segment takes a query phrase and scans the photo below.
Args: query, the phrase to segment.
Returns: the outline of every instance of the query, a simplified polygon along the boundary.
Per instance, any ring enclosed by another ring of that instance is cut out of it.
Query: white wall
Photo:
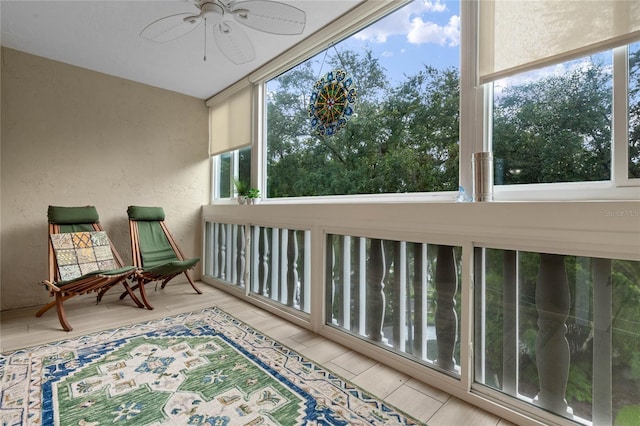
[[[97,207],[103,225],[126,262],[131,262],[126,210],[129,205],[161,206],[165,209],[168,225],[186,256],[200,256],[201,248],[200,208],[209,201],[210,187],[208,152],[208,113],[203,100],[148,86],[8,49],[2,48],[2,119],[0,167],[1,189],[1,309],[41,305],[52,299],[38,282],[47,278],[47,207],[51,205],[74,206],[93,205]]]

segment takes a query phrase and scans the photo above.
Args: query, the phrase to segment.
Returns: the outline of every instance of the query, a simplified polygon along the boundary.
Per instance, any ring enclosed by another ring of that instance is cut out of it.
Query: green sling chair
[[[199,262],[200,258],[185,258],[165,224],[165,213],[161,207],[152,207],[130,206],[127,211],[129,219],[132,253],[134,265],[139,268],[138,273],[138,284],[131,289],[139,288],[142,301],[148,309],[153,309],[146,296],[145,284],[157,281],[162,281],[162,290],[170,280],[183,273],[192,287],[199,295],[203,292],[197,288],[188,272],[192,268]],[[126,298],[126,292],[119,297]]]
[[[98,292],[97,303],[101,300],[104,293],[119,283],[124,286],[126,294],[130,295],[138,307],[143,308],[144,306],[133,292],[126,279],[136,277],[136,266],[123,266],[122,260],[99,223],[99,217],[95,206],[77,207],[68,207],[48,206],[48,220],[49,240],[48,245],[49,257],[49,279],[41,282],[56,299],[43,307],[35,314],[38,318],[54,306],[57,308],[58,318],[64,331],[71,331],[72,327],[67,320],[63,302],[75,296],[93,292]]]

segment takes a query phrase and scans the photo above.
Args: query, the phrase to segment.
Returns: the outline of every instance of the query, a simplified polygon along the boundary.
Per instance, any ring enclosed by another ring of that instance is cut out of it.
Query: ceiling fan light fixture
[[[201,11],[200,15],[203,16],[207,14],[213,14],[224,15],[225,11],[224,7],[218,3],[216,2],[211,2],[208,1],[201,3],[199,7]]]
[[[144,38],[159,43],[163,43],[177,39],[191,32],[205,20],[205,53],[206,51],[206,26],[211,25],[213,29],[214,39],[220,51],[230,60],[236,64],[243,64],[256,58],[251,40],[242,27],[247,27],[255,30],[278,35],[295,35],[302,34],[306,23],[306,15],[304,11],[288,4],[270,0],[244,0],[227,2],[222,0],[198,0],[195,5],[199,10],[198,14],[188,13],[168,16],[155,21],[145,27],[139,35]]]

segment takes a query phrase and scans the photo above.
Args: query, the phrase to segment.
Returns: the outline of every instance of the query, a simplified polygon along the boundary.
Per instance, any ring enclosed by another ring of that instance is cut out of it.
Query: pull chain
[[[206,49],[207,39],[206,35],[207,33],[207,27],[206,16],[204,19],[204,54],[203,61],[206,62],[206,55],[207,49]]]

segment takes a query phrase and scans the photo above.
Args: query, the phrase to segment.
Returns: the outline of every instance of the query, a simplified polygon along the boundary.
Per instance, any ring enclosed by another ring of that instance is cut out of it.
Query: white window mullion
[[[599,350],[593,350],[593,391],[592,396],[593,424],[612,424],[613,416],[612,402],[613,398],[612,377],[613,348],[612,343],[612,326],[613,310],[612,306],[613,294],[611,283],[611,259],[593,258],[593,300],[598,302],[593,304],[593,346]]]
[[[628,89],[629,63],[628,46],[624,46],[613,50],[613,108],[612,131],[612,140],[611,147],[612,155],[611,174],[613,178],[615,186],[630,186],[630,181],[628,177],[629,161],[629,113],[628,106],[629,102]]]
[[[479,85],[477,69],[477,22],[478,6],[477,2],[462,1],[460,5],[461,25],[460,70],[460,143],[459,166],[459,186],[465,189],[466,193],[472,195],[472,165],[471,161],[473,152],[485,151],[485,128],[489,128],[487,124],[491,118],[483,119],[485,92],[488,85]]]

